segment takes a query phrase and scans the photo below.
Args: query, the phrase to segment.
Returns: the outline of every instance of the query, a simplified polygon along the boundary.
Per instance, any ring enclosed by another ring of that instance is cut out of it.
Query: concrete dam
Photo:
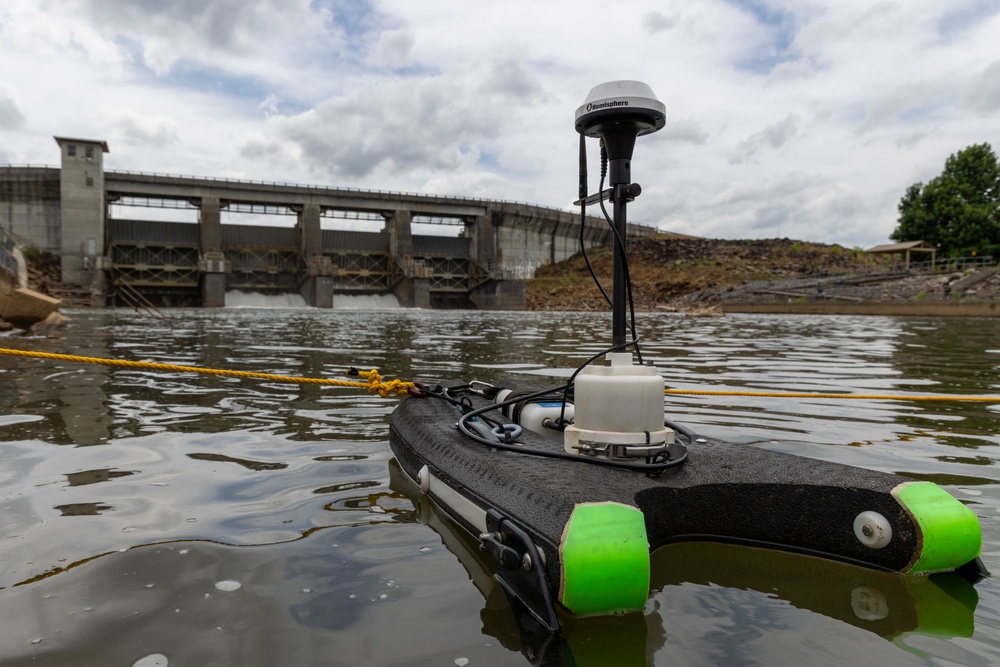
[[[61,156],[61,166],[0,165],[0,225],[19,244],[60,255],[62,282],[88,291],[91,304],[99,307],[127,292],[160,304],[224,306],[226,290],[301,294],[310,306],[332,308],[333,294],[394,294],[404,307],[475,307],[483,309],[515,309],[524,307],[524,282],[540,266],[565,260],[580,249],[580,213],[524,203],[459,197],[105,170],[102,162],[109,149],[105,141],[55,137]],[[187,210],[197,222],[173,222],[133,219],[120,212],[130,207]],[[581,235],[587,248],[610,243],[613,234],[604,218],[587,217]],[[294,218],[294,226],[223,223],[223,212],[254,215],[256,222],[270,215]],[[461,226],[458,236],[420,235],[412,231],[419,222]],[[658,232],[653,227],[629,225],[629,235],[650,236]],[[332,219],[340,229],[323,228]]]

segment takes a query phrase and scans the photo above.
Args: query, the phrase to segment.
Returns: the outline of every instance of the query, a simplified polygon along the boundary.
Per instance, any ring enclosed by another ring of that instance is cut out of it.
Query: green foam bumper
[[[559,598],[560,603],[574,614],[581,616],[613,613],[643,609],[648,596],[650,573],[649,547],[643,514],[637,508],[613,502],[579,504],[574,509],[565,527],[560,545],[561,576]]]
[[[912,516],[920,533],[918,540],[919,550],[905,574],[923,574],[954,570],[980,556],[982,543],[981,528],[977,517],[971,510],[939,486],[929,482],[902,483],[891,492]]]

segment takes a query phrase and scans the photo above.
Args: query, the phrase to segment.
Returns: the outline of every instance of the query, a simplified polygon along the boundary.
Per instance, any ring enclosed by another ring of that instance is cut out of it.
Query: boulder
[[[61,306],[61,300],[27,288],[17,288],[10,292],[2,305],[4,309],[0,313],[1,318],[17,327],[26,329],[35,324],[42,321]]]
[[[43,320],[33,325],[30,330],[30,333],[43,335],[52,333],[65,329],[68,319],[58,311],[53,311]]]

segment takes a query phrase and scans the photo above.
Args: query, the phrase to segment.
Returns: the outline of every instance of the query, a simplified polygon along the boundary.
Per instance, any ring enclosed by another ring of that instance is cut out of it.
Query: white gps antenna
[[[622,159],[631,159],[636,137],[652,133],[665,126],[665,105],[657,99],[651,88],[647,84],[636,81],[624,80],[609,82],[597,85],[589,93],[584,104],[576,110],[576,130],[585,136],[603,138],[609,160]]]
[[[645,83],[628,80],[600,83],[590,91],[583,105],[576,110],[575,126],[581,137],[580,205],[582,210],[587,204],[609,199],[614,203],[614,226],[617,238],[614,247],[614,283],[612,303],[613,317],[613,345],[625,347],[626,339],[626,290],[625,263],[627,218],[625,205],[641,193],[640,185],[631,183],[630,165],[636,138],[657,131],[665,125],[665,105],[657,99],[651,88]],[[600,137],[609,161],[609,189],[594,196],[587,196],[586,171],[586,154],[584,137]]]

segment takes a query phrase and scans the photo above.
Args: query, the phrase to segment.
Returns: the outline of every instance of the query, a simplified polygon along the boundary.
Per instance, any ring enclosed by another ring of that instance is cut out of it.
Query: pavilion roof
[[[907,251],[914,252],[936,252],[937,249],[932,245],[922,240],[913,241],[891,244],[887,244],[875,246],[865,251],[866,253],[875,254],[883,253],[887,254],[894,253],[902,253]]]

